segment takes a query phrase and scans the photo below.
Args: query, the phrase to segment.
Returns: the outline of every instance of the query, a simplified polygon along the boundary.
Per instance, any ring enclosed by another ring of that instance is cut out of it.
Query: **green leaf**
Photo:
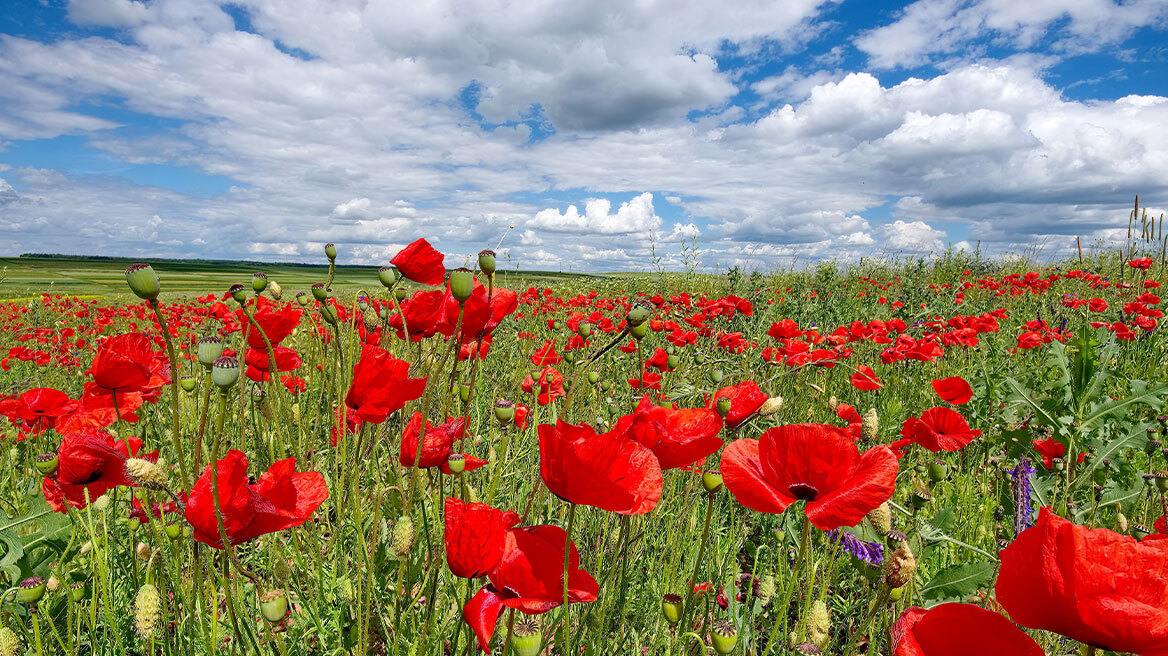
[[[926,607],[930,607],[947,600],[966,598],[991,581],[996,570],[997,563],[989,562],[956,565],[943,569],[930,581],[921,588],[920,593],[926,601]]]
[[[1168,395],[1168,384],[1161,384],[1154,387],[1148,387],[1147,383],[1134,379],[1131,383],[1132,394],[1126,398],[1093,405],[1089,415],[1082,420],[1081,426],[1084,430],[1136,404],[1144,404],[1158,409],[1163,403],[1161,397]]]

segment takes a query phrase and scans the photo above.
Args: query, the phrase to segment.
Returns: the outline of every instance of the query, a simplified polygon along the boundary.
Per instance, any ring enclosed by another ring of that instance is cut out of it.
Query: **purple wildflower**
[[[1031,466],[1030,460],[1026,457],[1022,457],[1015,468],[1008,472],[1012,480],[1012,496],[1014,507],[1014,527],[1016,536],[1026,529],[1033,526],[1032,515],[1033,510],[1031,502],[1032,493],[1031,478],[1036,472],[1035,468]]]
[[[884,558],[884,546],[878,543],[863,541],[852,532],[838,529],[833,529],[826,534],[829,540],[840,545],[843,549],[859,559],[873,565],[882,565]]]

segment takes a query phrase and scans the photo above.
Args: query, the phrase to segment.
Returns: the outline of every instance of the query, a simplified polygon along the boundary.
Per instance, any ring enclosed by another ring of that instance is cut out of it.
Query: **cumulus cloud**
[[[645,192],[627,202],[622,203],[616,212],[610,213],[612,203],[606,199],[596,198],[587,200],[584,213],[580,213],[575,205],[570,205],[563,213],[553,208],[541,210],[527,223],[528,228],[536,228],[558,232],[613,234],[645,233],[658,227],[662,221],[656,216],[653,204],[653,194]]]
[[[887,249],[898,252],[917,253],[937,253],[945,249],[944,241],[945,232],[933,228],[923,221],[906,222],[901,220],[897,220],[883,227],[883,235]]]

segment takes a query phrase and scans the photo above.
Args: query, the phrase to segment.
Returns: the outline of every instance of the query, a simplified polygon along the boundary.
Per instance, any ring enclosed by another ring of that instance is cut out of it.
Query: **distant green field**
[[[140,260],[124,258],[49,257],[19,257],[15,258],[0,258],[0,267],[6,267],[6,274],[0,285],[0,301],[32,298],[44,293],[95,297],[121,300],[128,296],[124,273],[125,267]],[[147,260],[159,274],[162,280],[164,296],[181,297],[224,292],[234,283],[249,284],[252,274],[258,271],[279,282],[287,298],[291,298],[297,291],[306,291],[313,283],[326,281],[328,265],[271,264],[255,262],[172,260]],[[569,274],[550,272],[500,271],[497,275],[498,284],[513,287],[536,285],[552,286],[555,282],[590,277],[583,274]],[[344,291],[378,287],[377,268],[372,266],[338,266],[333,284],[334,289]]]

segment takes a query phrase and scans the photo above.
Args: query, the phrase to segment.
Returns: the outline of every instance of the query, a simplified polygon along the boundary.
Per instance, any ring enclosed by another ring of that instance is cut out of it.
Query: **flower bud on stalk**
[[[337,251],[334,243],[330,242],[325,245],[324,249],[326,256],[330,262],[335,262],[337,255]]]
[[[710,381],[716,384],[721,383],[724,377],[724,372],[720,369],[716,368],[709,371],[708,378],[709,376]]]
[[[450,277],[450,290],[451,294],[460,304],[465,302],[473,294],[474,288],[475,278],[472,272],[465,268],[458,268],[451,272]]]
[[[879,439],[879,416],[875,408],[869,408],[862,418],[861,429],[861,438],[875,441]]]
[[[128,458],[125,464],[126,474],[129,479],[141,487],[152,490],[167,490],[167,484],[165,472],[156,464],[147,460],[139,458]]]
[[[888,535],[892,527],[892,513],[889,505],[886,501],[868,513],[867,518],[869,522],[878,535],[882,537]]]
[[[464,404],[469,402],[471,389],[469,383],[463,383],[459,385],[458,394],[460,399]]]
[[[768,417],[780,411],[784,402],[782,397],[769,397],[758,410],[759,415],[763,417]]]
[[[393,267],[383,266],[378,269],[378,278],[380,283],[387,289],[392,289],[397,281],[397,270]]]
[[[411,516],[405,515],[398,519],[394,526],[392,546],[393,553],[399,557],[404,557],[409,553],[412,547],[414,538],[414,526]]]
[[[158,276],[150,265],[142,263],[137,263],[126,268],[125,273],[127,283],[133,293],[143,300],[156,301],[160,292],[160,281]]]
[[[259,272],[253,273],[252,284],[252,289],[256,294],[260,294],[268,288],[269,282],[266,274]]]
[[[282,300],[282,288],[276,280],[270,280],[268,284],[267,291],[273,300]]]
[[[496,271],[496,255],[494,251],[489,249],[485,249],[478,254],[478,269],[488,276],[493,276]]]
[[[239,377],[239,364],[237,358],[230,356],[224,356],[215,360],[211,372],[212,382],[222,391],[226,391],[235,385]]]
[[[0,628],[0,656],[18,656],[24,652],[19,636],[11,629],[6,626]]]
[[[830,639],[830,614],[826,603],[822,600],[816,600],[812,605],[809,613],[807,627],[807,639],[821,649],[825,647]]]
[[[586,321],[582,321],[578,323],[577,334],[582,338],[586,338],[590,336],[592,331],[592,324]]]

